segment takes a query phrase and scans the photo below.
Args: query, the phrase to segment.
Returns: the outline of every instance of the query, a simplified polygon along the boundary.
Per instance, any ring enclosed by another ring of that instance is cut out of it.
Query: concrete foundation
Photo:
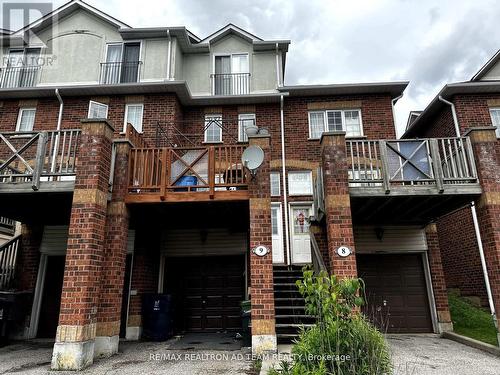
[[[275,353],[277,350],[277,339],[276,335],[252,335],[252,355],[260,355],[268,353]]]
[[[94,353],[94,358],[104,358],[112,356],[118,352],[119,342],[119,334],[114,336],[99,336],[95,338]]]
[[[88,340],[90,341],[78,342],[56,342],[54,345],[53,354],[51,364],[51,369],[56,370],[80,370],[91,365],[93,363],[94,353],[94,340]]]
[[[141,336],[141,327],[137,326],[130,326],[126,328],[126,340],[135,341],[139,340]]]

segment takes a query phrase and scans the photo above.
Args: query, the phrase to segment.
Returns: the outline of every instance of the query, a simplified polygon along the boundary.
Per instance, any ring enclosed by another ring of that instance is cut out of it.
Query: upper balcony
[[[213,95],[220,95],[224,96],[233,95],[244,95],[250,93],[250,73],[232,73],[228,74],[211,74],[211,91]]]
[[[37,85],[38,83],[41,66],[35,65],[29,66],[19,66],[15,67],[11,66],[4,67],[0,69],[0,88],[14,88],[33,87]]]
[[[438,217],[471,201],[481,193],[471,142],[468,137],[444,138],[409,140],[347,140],[348,177],[354,220],[378,222],[384,221],[403,222],[422,222]]]
[[[99,84],[110,84],[131,83],[135,83],[140,81],[141,77],[141,73],[142,61],[134,61],[130,62],[105,62],[100,64],[100,71]]]

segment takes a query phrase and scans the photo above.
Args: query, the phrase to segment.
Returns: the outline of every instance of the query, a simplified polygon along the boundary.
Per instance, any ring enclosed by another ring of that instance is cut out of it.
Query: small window
[[[332,132],[335,131],[346,131],[346,137],[358,137],[363,135],[361,116],[361,111],[358,109],[354,110],[334,110],[309,112],[309,138],[316,139],[320,138],[323,132],[328,131]]]
[[[238,140],[241,142],[246,142],[248,141],[248,137],[246,131],[247,126],[251,126],[255,125],[255,123],[256,119],[255,114],[248,113],[250,114],[239,114],[238,117]]]
[[[127,104],[125,108],[125,118],[124,131],[125,133],[127,124],[131,124],[137,132],[141,133],[143,124],[143,104]]]
[[[496,132],[497,138],[500,138],[500,108],[492,108],[491,110],[490,108],[490,113],[492,121],[492,125],[496,127]]]
[[[207,143],[218,143],[222,142],[222,115],[206,115],[205,118],[204,135],[205,133],[204,140]]]
[[[280,186],[280,173],[278,172],[272,172],[270,175],[271,197],[272,196],[279,196],[281,195]]]
[[[89,104],[88,118],[91,119],[107,119],[108,113],[108,105],[93,101],[90,101]]]
[[[312,171],[302,171],[300,172],[288,172],[288,177],[289,195],[312,195],[313,191],[312,180]]]
[[[21,131],[19,132],[28,131],[32,131],[34,127],[34,123],[36,110],[35,108],[20,108],[16,127],[16,131]]]

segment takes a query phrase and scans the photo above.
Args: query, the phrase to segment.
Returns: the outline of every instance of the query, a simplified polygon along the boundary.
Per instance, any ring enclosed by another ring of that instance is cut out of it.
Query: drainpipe
[[[168,80],[172,79],[170,78],[171,62],[171,45],[172,43],[169,29],[167,29],[168,48],[167,51],[167,75],[166,79]]]
[[[60,131],[62,122],[62,117],[63,113],[64,103],[60,94],[58,88],[55,89],[55,94],[60,104],[59,107],[59,111],[57,125],[56,131]],[[60,136],[58,132],[55,137],[55,143],[52,157],[51,168],[51,172],[54,173],[56,168],[56,159],[58,152],[59,142]]]
[[[284,198],[284,206],[283,208],[285,216],[285,240],[286,246],[287,264],[290,265],[290,249],[289,242],[290,244],[289,235],[289,228],[288,205],[287,192],[286,177],[285,175],[286,171],[285,164],[286,166],[285,147],[285,142],[284,111],[284,95],[280,95],[280,116],[281,136],[282,172],[282,182]]]
[[[483,245],[477,215],[475,203],[474,200],[470,203],[476,237],[481,263],[490,309],[491,314],[495,326],[498,332],[498,324],[495,307],[493,301],[490,282],[485,258]],[[460,131],[456,109],[453,103],[445,99],[440,95],[438,99],[451,107],[452,115],[455,129],[456,137],[461,137]]]
[[[277,82],[277,86],[280,87],[281,87],[280,73],[279,54],[279,43],[276,43],[276,68]],[[283,100],[283,97],[281,97],[281,100]]]
[[[402,94],[391,100],[391,106],[393,121],[394,126],[396,129],[396,123],[395,112],[394,107],[396,103],[399,99],[403,97],[403,94]]]

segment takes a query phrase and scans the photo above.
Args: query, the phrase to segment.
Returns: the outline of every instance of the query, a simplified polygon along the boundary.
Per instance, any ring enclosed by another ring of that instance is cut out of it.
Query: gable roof
[[[58,8],[36,20],[33,22],[10,34],[13,37],[18,37],[23,35],[26,31],[31,30],[35,31],[40,30],[49,26],[53,23],[56,17],[62,18],[72,13],[78,9],[83,9],[104,20],[118,28],[130,28],[130,26],[119,20],[80,0],[71,0]]]
[[[486,64],[482,66],[480,69],[471,79],[472,82],[481,80],[497,63],[500,59],[500,50],[498,50],[486,63]]]
[[[227,24],[227,25],[216,31],[200,41],[202,43],[206,42],[213,43],[223,38],[227,35],[231,34],[235,34],[250,42],[261,41],[264,40],[254,35],[231,23]]]
[[[420,111],[410,111],[408,117],[406,126],[405,131],[408,130],[408,129],[419,116],[423,111],[419,110]]]

